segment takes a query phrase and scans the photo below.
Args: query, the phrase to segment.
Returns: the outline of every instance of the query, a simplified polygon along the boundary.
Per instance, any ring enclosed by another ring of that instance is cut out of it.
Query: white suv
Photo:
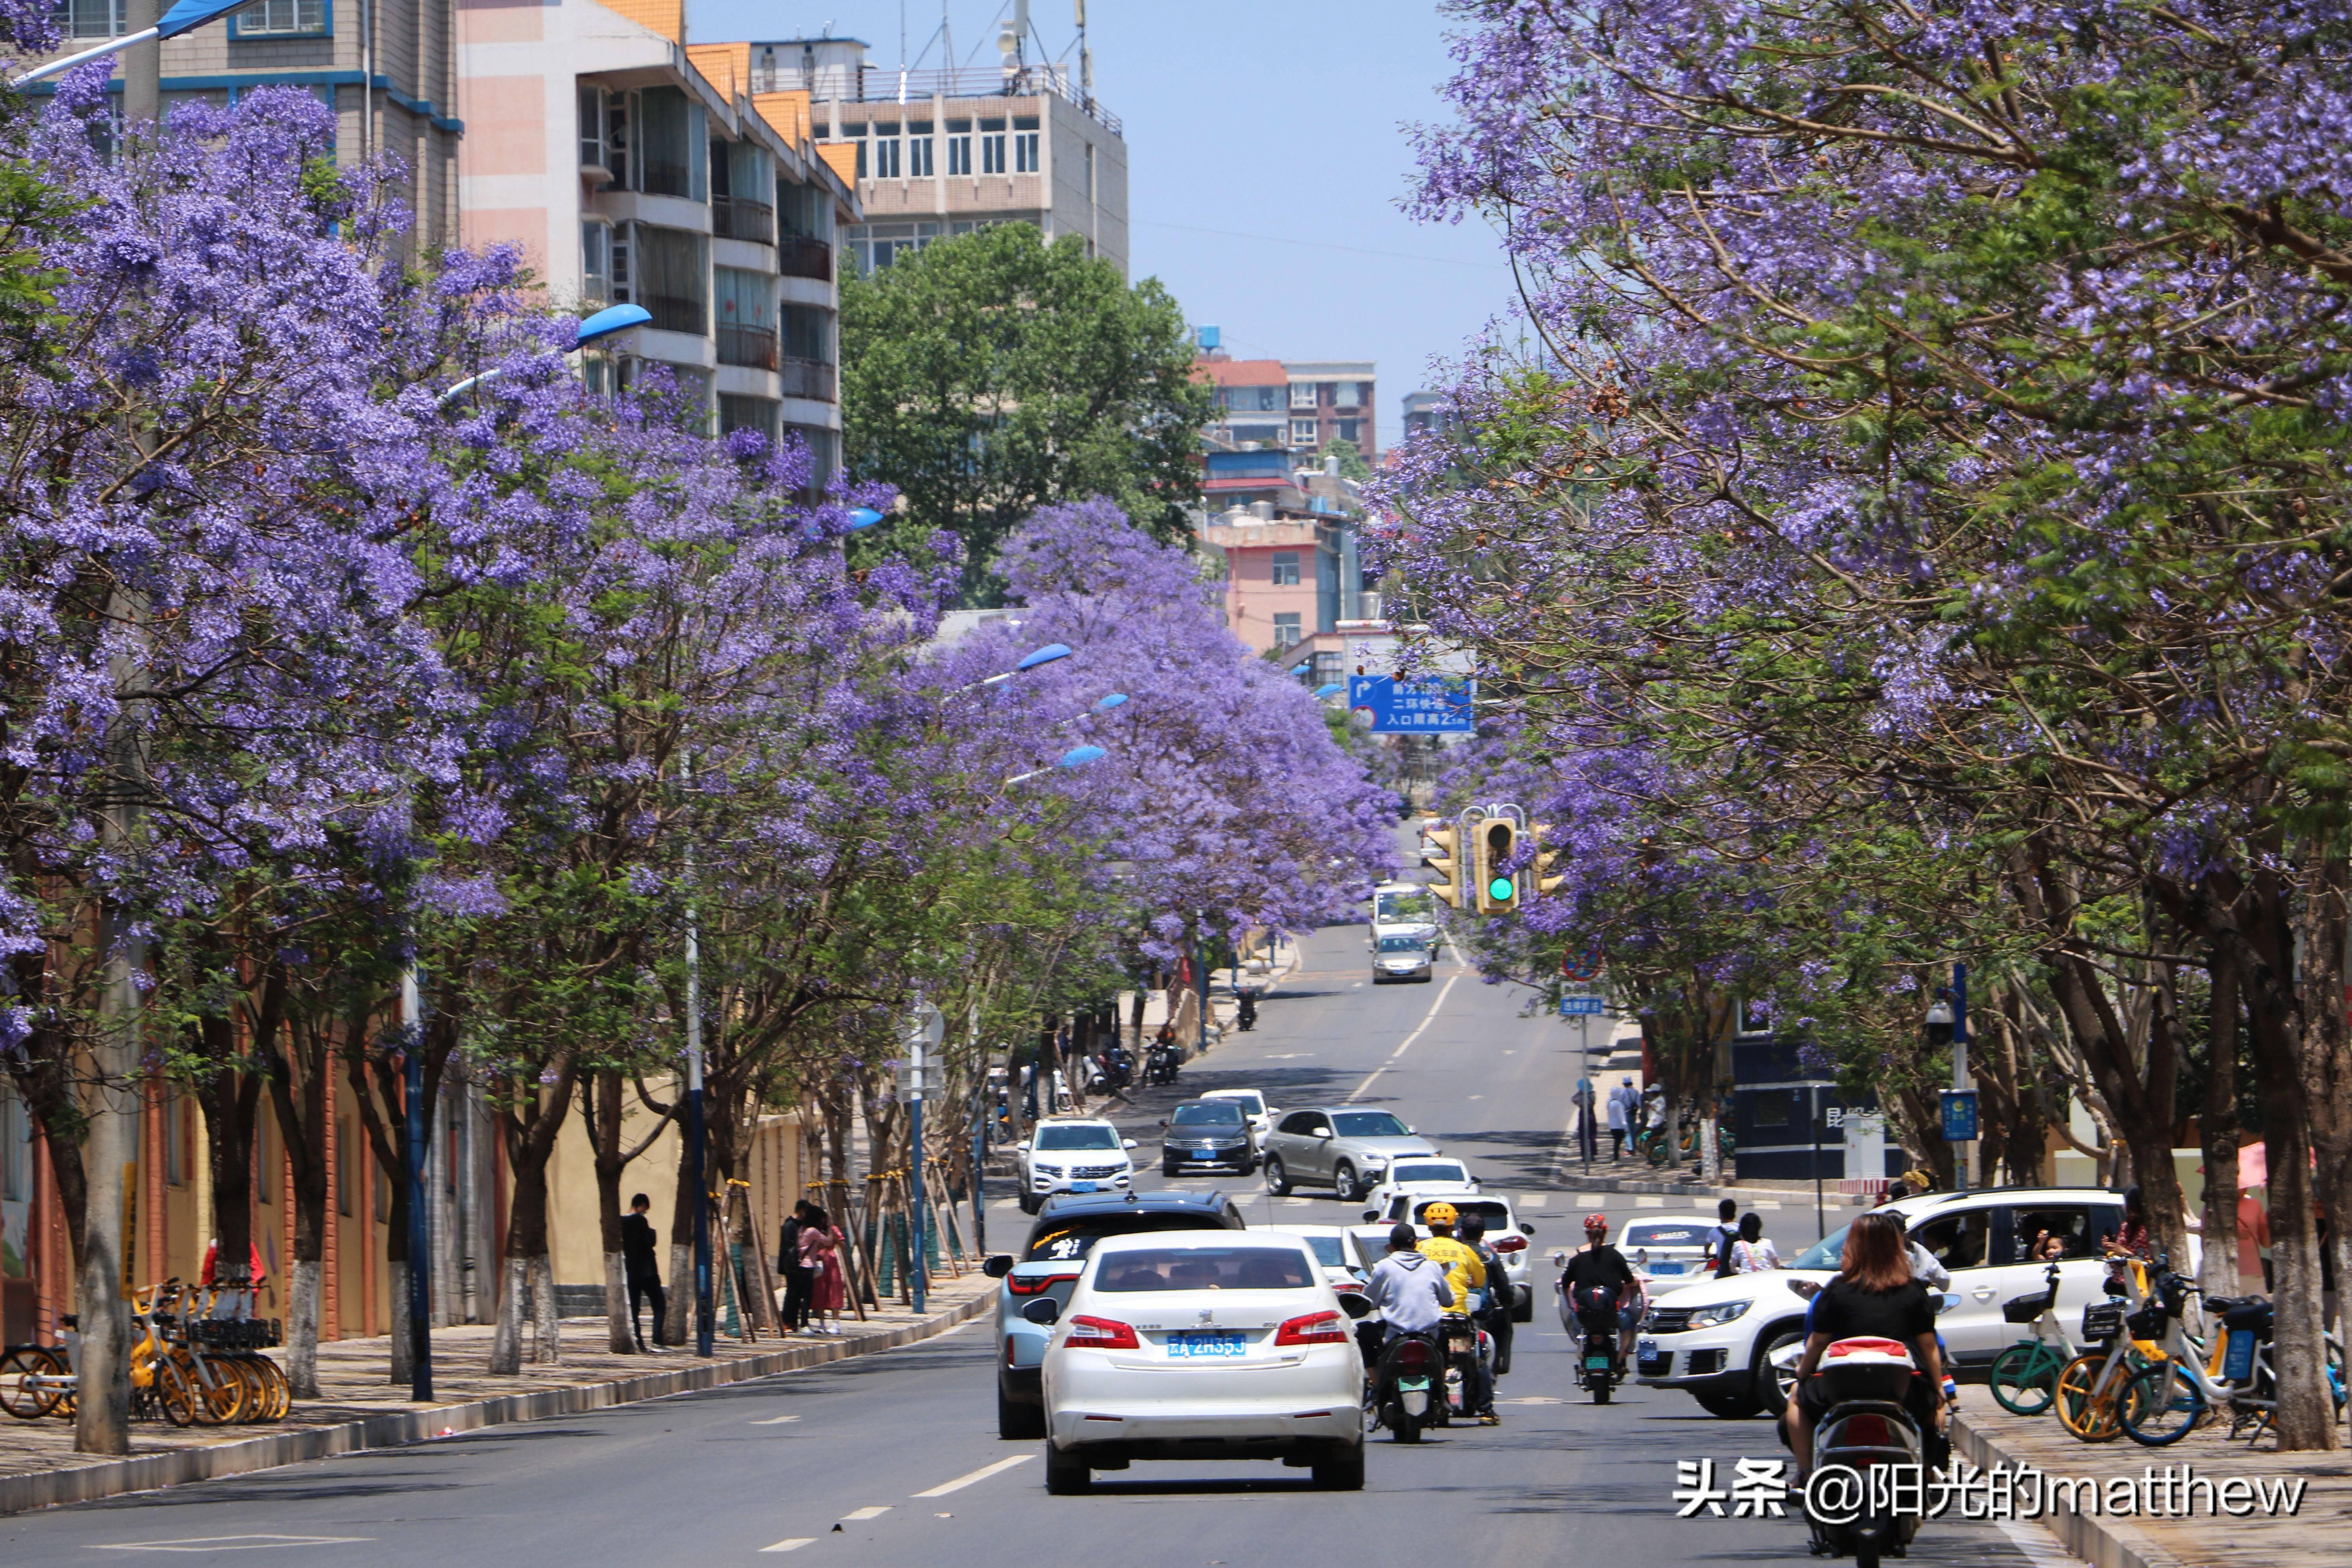
[[[1117,1127],[1109,1121],[1069,1118],[1045,1120],[1035,1126],[1032,1139],[1016,1144],[1021,1168],[1020,1205],[1024,1213],[1034,1215],[1048,1196],[1060,1192],[1087,1193],[1129,1190],[1133,1182],[1134,1169],[1129,1152],[1138,1146],[1135,1141],[1122,1138]]]
[[[2046,1265],[2027,1257],[2038,1236],[2047,1233],[2064,1240],[2058,1310],[2070,1323],[2100,1294],[2107,1272],[2098,1245],[2121,1224],[2122,1198],[2108,1190],[2082,1188],[2012,1188],[1924,1194],[1886,1206],[1904,1217],[1911,1238],[1944,1264],[1956,1299],[1937,1321],[1955,1366],[1981,1368],[2023,1332],[2003,1319],[2004,1303],[2044,1290]],[[1790,1288],[1793,1280],[1825,1282],[1835,1274],[1846,1231],[1843,1226],[1794,1258],[1785,1269],[1702,1281],[1678,1289],[1644,1313],[1636,1347],[1636,1379],[1642,1385],[1683,1389],[1719,1418],[1748,1417],[1780,1402],[1770,1355],[1801,1338],[1808,1301]]]

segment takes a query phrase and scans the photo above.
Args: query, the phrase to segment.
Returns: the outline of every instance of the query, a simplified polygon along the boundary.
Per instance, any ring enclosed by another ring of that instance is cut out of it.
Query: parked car
[[[1403,1157],[1391,1163],[1379,1184],[1364,1197],[1365,1217],[1370,1222],[1396,1206],[1401,1197],[1420,1194],[1476,1194],[1481,1184],[1460,1160],[1445,1156]]]
[[[1040,1373],[1049,1331],[1021,1315],[1025,1304],[1041,1297],[1066,1302],[1088,1250],[1105,1237],[1190,1230],[1239,1231],[1245,1225],[1236,1206],[1222,1193],[1130,1191],[1122,1194],[1058,1194],[1049,1197],[1033,1226],[1022,1253],[992,1256],[982,1267],[988,1275],[1001,1279],[996,1310],[999,1436],[1006,1439],[1036,1438],[1045,1436]]]
[[[1046,1198],[1056,1192],[1124,1191],[1131,1185],[1135,1170],[1129,1152],[1138,1147],[1135,1140],[1123,1138],[1113,1122],[1097,1119],[1058,1118],[1038,1122],[1031,1139],[1015,1144],[1021,1169],[1020,1205],[1024,1213],[1035,1215]]]
[[[1714,1260],[1706,1241],[1707,1234],[1717,1222],[1714,1215],[1695,1214],[1679,1215],[1643,1215],[1628,1222],[1615,1241],[1652,1300],[1713,1277]]]
[[[1202,1100],[1181,1103],[1163,1122],[1162,1174],[1171,1177],[1196,1170],[1229,1170],[1246,1176],[1257,1169],[1255,1147],[1244,1107],[1230,1100]]]
[[[1261,1091],[1252,1089],[1234,1089],[1205,1091],[1200,1098],[1205,1100],[1229,1100],[1241,1106],[1249,1125],[1254,1148],[1260,1145],[1271,1127],[1273,1119],[1280,1113],[1271,1108]]]
[[[1427,938],[1417,931],[1382,931],[1373,938],[1372,978],[1375,984],[1391,980],[1431,981],[1433,973],[1433,958]]]
[[[1273,1459],[1310,1467],[1318,1487],[1353,1490],[1363,1485],[1362,1364],[1349,1321],[1364,1305],[1345,1308],[1301,1239],[1268,1234],[1181,1234],[1110,1237],[1093,1248],[1066,1304],[1045,1297],[1024,1308],[1030,1321],[1053,1325],[1042,1377],[1047,1439],[1045,1479],[1049,1494],[1084,1491],[1096,1469],[1125,1469],[1136,1459]]]
[[[1349,1245],[1349,1228],[1342,1226],[1320,1225],[1274,1225],[1254,1228],[1254,1234],[1275,1234],[1297,1237],[1305,1243],[1321,1268],[1325,1279],[1340,1292],[1360,1292],[1369,1274],[1369,1267],[1360,1263],[1354,1248]]]
[[[1501,1258],[1513,1291],[1513,1321],[1532,1321],[1533,1310],[1530,1238],[1536,1234],[1533,1225],[1518,1221],[1508,1197],[1471,1191],[1447,1193],[1418,1191],[1393,1196],[1385,1209],[1366,1211],[1367,1227],[1358,1233],[1368,1237],[1375,1261],[1384,1248],[1387,1227],[1408,1218],[1422,1237],[1431,1234],[1423,1215],[1430,1204],[1440,1201],[1452,1203],[1460,1214],[1478,1213],[1486,1226],[1486,1243]]]
[[[2044,1265],[2027,1257],[2037,1236],[2048,1232],[2063,1241],[2058,1310],[2069,1321],[2101,1293],[2107,1271],[2098,1247],[2121,1223],[2122,1197],[2102,1188],[2013,1188],[1922,1194],[1886,1206],[1905,1217],[1911,1237],[1948,1268],[1955,1301],[1937,1320],[1955,1367],[1982,1367],[2020,1335],[2001,1314],[2005,1302],[2045,1289]],[[1730,1419],[1777,1407],[1785,1395],[1769,1358],[1776,1350],[1801,1339],[1807,1300],[1790,1287],[1799,1280],[1825,1283],[1835,1272],[1847,1231],[1843,1226],[1791,1259],[1787,1268],[1701,1281],[1677,1290],[1645,1312],[1636,1345],[1636,1379],[1642,1385],[1683,1389],[1711,1414]]]
[[[1343,1201],[1354,1202],[1383,1177],[1391,1163],[1400,1157],[1434,1155],[1440,1152],[1389,1110],[1338,1106],[1285,1111],[1265,1141],[1265,1182],[1269,1191],[1282,1196],[1298,1183],[1330,1184]]]

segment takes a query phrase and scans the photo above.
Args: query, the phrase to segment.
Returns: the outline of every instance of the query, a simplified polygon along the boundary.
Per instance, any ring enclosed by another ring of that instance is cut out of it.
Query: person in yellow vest
[[[1453,1235],[1460,1216],[1456,1206],[1442,1200],[1426,1205],[1421,1216],[1433,1234],[1420,1245],[1420,1252],[1444,1269],[1453,1298],[1452,1310],[1476,1318],[1484,1303],[1488,1274],[1476,1250]],[[1469,1409],[1486,1411],[1479,1418],[1486,1425],[1500,1424],[1491,1411],[1492,1394],[1490,1377],[1482,1356],[1477,1362],[1475,1377],[1479,1386],[1466,1390]]]

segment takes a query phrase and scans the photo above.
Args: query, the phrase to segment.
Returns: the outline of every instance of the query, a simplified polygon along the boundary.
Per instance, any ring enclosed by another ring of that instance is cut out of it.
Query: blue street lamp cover
[[[1313,694],[1315,698],[1321,700],[1342,694],[1346,689],[1343,683],[1330,682],[1318,688]]]
[[[1291,668],[1289,673],[1294,676],[1307,674],[1312,669],[1312,663],[1309,661],[1301,663]]]
[[[576,343],[584,346],[593,341],[650,322],[652,316],[646,308],[635,304],[619,304],[596,312],[579,322]]]
[[[248,0],[179,0],[163,16],[157,27],[158,37],[168,39],[178,37],[236,9]]]
[[[882,521],[884,515],[872,508],[851,508],[848,512],[850,530],[854,531],[874,526]]]
[[[1083,745],[1070,749],[1059,760],[1057,765],[1064,769],[1075,769],[1097,760],[1107,754],[1103,747],[1089,745]]]
[[[1045,646],[1024,657],[1015,667],[1017,671],[1025,671],[1043,665],[1070,657],[1072,652],[1068,647],[1057,643]]]
[[[1093,711],[1099,713],[1111,710],[1127,703],[1129,700],[1126,693],[1114,692],[1105,696],[1094,704]]]

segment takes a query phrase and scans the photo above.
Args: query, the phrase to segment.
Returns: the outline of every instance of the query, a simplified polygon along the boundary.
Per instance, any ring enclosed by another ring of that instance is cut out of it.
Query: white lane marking
[[[1519,1206],[1529,1209],[1542,1208],[1548,1204],[1549,1194],[1536,1193],[1524,1195],[1518,1199]]]
[[[1579,1197],[1578,1207],[1581,1209],[1601,1209],[1607,1205],[1607,1197],[1602,1194],[1587,1194]]]
[[[1748,1205],[1757,1210],[1777,1210],[1784,1206],[1779,1200],[1755,1200]]]
[[[89,1549],[141,1552],[199,1552],[279,1548],[292,1546],[369,1542],[375,1538],[264,1534],[245,1534],[213,1537],[189,1538],[144,1542],[95,1544]]]
[[[917,1499],[929,1499],[947,1495],[1012,1468],[1033,1458],[1034,1455],[1024,1454],[1002,1459],[931,1489],[914,1494]]]
[[[841,1522],[866,1521],[875,1519],[890,1510],[890,1505],[877,1505],[862,1508],[842,1516]]]
[[[1479,1100],[1485,1098],[1482,1094],[1467,1096],[1467,1099],[1471,1100]]]
[[[2032,1522],[1995,1519],[2001,1531],[2036,1568],[2081,1568],[2078,1560],[2067,1552],[2047,1528]]]
[[[1275,1202],[1284,1206],[1298,1207],[1309,1205],[1312,1200],[1300,1196],[1288,1196],[1276,1199]]]
[[[1650,1195],[1637,1195],[1633,1202],[1637,1208],[1662,1208],[1665,1205],[1664,1197]]]
[[[777,1425],[795,1422],[801,1418],[798,1415],[786,1415],[772,1418],[749,1422],[750,1425],[761,1426]]]
[[[812,1543],[814,1538],[790,1538],[761,1549],[763,1553],[793,1552]]]
[[[1389,1058],[1364,1079],[1348,1099],[1351,1100],[1360,1100],[1373,1083],[1398,1060],[1433,1022],[1448,995],[1461,976],[1458,972],[1448,979],[1439,992],[1427,1014],[1422,1021],[1400,1044],[1391,1053]]]
[[[1526,1396],[1498,1400],[1495,1403],[1517,1405],[1552,1405],[1566,1403],[1562,1399],[1551,1396]]]
[[[1271,1060],[1283,1060],[1310,1058],[1317,1054],[1313,1052],[1289,1052],[1270,1054],[1263,1059]]]

